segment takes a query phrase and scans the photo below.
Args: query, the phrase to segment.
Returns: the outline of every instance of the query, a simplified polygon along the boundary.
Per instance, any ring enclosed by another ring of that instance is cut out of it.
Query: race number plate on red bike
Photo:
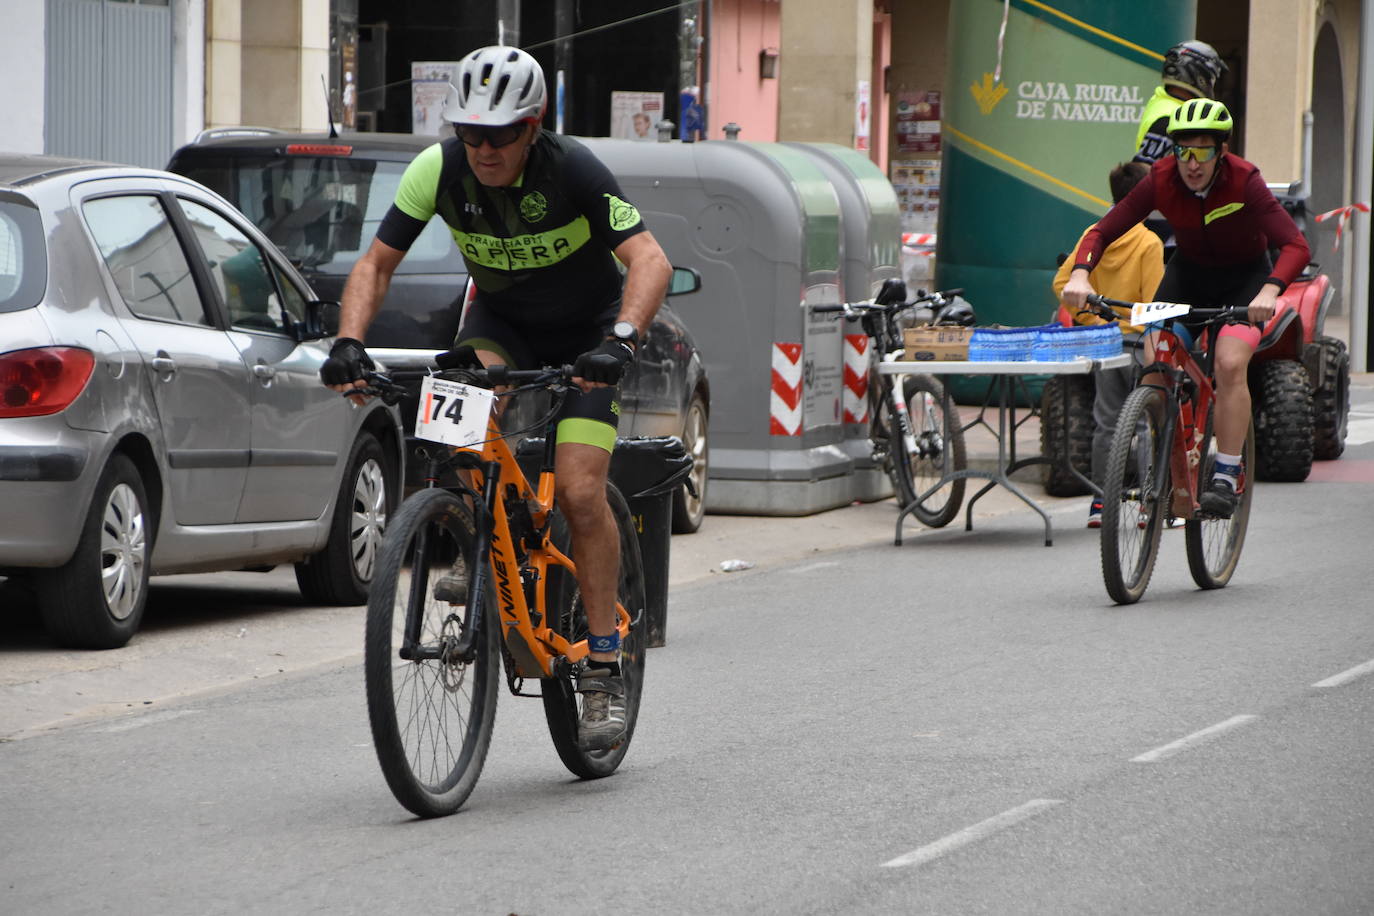
[[[459,449],[480,452],[487,438],[488,423],[495,401],[495,394],[489,390],[427,375],[422,381],[415,430],[416,437],[449,445]]]
[[[1191,306],[1187,304],[1164,302],[1152,302],[1148,303],[1136,303],[1132,306],[1130,320],[1133,325],[1143,326],[1170,318],[1180,317],[1188,314],[1191,310]]]

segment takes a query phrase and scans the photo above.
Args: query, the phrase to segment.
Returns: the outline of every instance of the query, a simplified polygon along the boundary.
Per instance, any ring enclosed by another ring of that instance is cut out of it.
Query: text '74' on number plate
[[[461,449],[480,452],[487,437],[488,421],[496,398],[492,391],[434,377],[426,376],[422,383],[416,422],[416,437],[442,443]]]

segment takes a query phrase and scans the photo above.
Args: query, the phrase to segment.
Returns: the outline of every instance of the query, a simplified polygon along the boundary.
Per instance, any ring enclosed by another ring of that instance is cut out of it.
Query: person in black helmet
[[[1145,105],[1137,133],[1135,161],[1151,164],[1169,153],[1173,148],[1168,133],[1170,117],[1182,103],[1195,98],[1216,98],[1216,85],[1226,68],[1216,50],[1209,44],[1195,39],[1172,46],[1165,55],[1161,73],[1161,82]]]

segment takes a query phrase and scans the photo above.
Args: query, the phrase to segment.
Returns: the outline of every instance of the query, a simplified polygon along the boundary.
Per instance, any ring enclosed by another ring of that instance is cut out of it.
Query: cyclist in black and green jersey
[[[584,703],[579,738],[587,749],[610,747],[624,734],[624,706],[614,605],[619,566],[618,533],[604,493],[619,411],[616,386],[662,301],[672,271],[668,260],[608,169],[578,141],[540,129],[547,94],[542,70],[532,56],[516,48],[493,45],[466,55],[448,92],[442,117],[454,125],[456,135],[427,148],[411,163],[367,253],[355,264],[343,292],[339,337],[321,371],[323,381],[341,392],[356,386],[370,362],[361,343],[399,264],[430,218],[438,214],[448,226],[477,288],[454,345],[472,345],[482,363],[525,368],[572,363],[578,387],[565,401],[557,428],[557,497],[571,529],[577,557],[577,576],[590,626],[590,664],[578,684]]]

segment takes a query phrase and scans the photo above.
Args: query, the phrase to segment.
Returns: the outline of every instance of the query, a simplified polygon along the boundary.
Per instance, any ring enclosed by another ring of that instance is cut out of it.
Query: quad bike
[[[1314,261],[1279,297],[1275,314],[1268,323],[1250,364],[1249,377],[1257,447],[1257,477],[1262,480],[1301,481],[1308,477],[1313,460],[1334,460],[1343,453],[1348,424],[1350,360],[1346,343],[1322,333],[1336,291]],[[1076,496],[1092,492],[1086,479],[1090,474],[1093,430],[1092,406],[1095,386],[1091,376],[1053,376],[1043,385],[1041,437],[1042,455],[1052,460],[1042,466],[1042,483],[1050,496]],[[1305,202],[1299,183],[1269,186],[1306,236],[1308,230]],[[1063,325],[1072,325],[1072,318],[1061,305],[1055,317]]]

